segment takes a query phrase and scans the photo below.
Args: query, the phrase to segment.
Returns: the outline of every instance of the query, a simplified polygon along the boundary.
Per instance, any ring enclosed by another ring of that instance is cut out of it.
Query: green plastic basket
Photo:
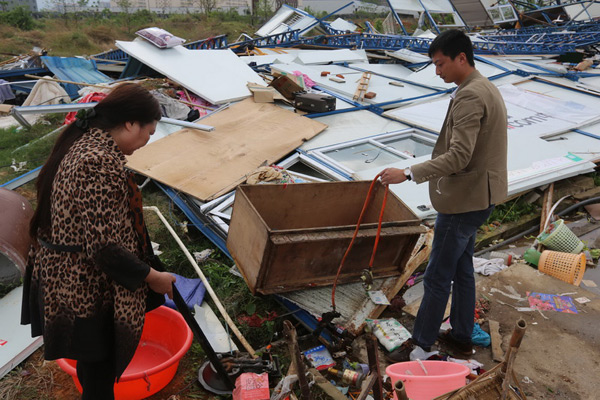
[[[579,253],[583,250],[584,244],[566,225],[562,219],[560,219],[550,224],[553,225],[553,230],[549,233],[543,232],[536,238],[540,243],[551,250],[568,253]]]

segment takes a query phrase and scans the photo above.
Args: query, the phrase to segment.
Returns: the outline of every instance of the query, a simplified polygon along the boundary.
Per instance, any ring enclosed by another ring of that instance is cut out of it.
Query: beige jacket
[[[454,98],[450,103],[440,134],[433,151],[431,160],[411,166],[411,170],[416,183],[429,182],[429,193],[433,207],[440,213],[453,214],[481,210],[503,201],[507,196],[507,117],[506,108],[499,90],[475,69],[459,87]]]

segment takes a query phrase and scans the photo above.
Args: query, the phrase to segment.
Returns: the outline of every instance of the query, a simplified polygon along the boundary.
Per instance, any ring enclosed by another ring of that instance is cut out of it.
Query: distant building
[[[8,11],[20,6],[23,6],[27,8],[32,12],[37,12],[38,8],[36,0],[4,0],[2,1],[8,3],[0,5],[0,9],[4,11]]]
[[[159,13],[174,13],[197,12],[202,11],[202,0],[130,0],[130,12],[134,12],[138,10],[148,10]],[[243,13],[245,9],[249,9],[251,6],[250,0],[215,0],[214,10],[223,10],[225,11],[235,9],[239,13]],[[110,10],[117,12],[123,11],[116,0],[110,0]]]

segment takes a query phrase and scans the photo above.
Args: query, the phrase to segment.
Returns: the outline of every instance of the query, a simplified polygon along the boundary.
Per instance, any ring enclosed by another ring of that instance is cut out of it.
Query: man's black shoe
[[[443,344],[446,349],[452,355],[457,358],[470,358],[473,354],[473,346],[471,342],[467,343],[458,341],[452,336],[451,329],[441,332],[438,336],[438,341]]]
[[[388,362],[396,363],[410,361],[410,354],[414,349],[417,345],[412,338],[409,338],[399,347],[385,356]],[[431,351],[431,348],[422,348],[427,352]]]

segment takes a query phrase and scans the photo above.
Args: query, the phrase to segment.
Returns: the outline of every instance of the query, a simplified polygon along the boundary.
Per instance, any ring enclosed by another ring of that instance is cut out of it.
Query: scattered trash
[[[577,309],[574,304],[572,298],[568,296],[562,296],[533,292],[527,292],[528,300],[531,308],[543,311],[551,310],[560,312],[576,314],[578,313]]]
[[[528,384],[534,383],[528,376],[524,376],[524,378],[522,380],[523,383]]]
[[[490,345],[491,341],[490,335],[487,332],[483,331],[478,323],[475,323],[474,326],[473,332],[471,338],[473,344],[479,346],[483,347],[487,347]]]
[[[593,280],[589,280],[585,279],[587,280],[582,280],[582,283],[587,287],[597,287],[597,285]]]
[[[381,344],[385,347],[388,352],[391,352],[402,345],[407,340],[412,336],[408,330],[394,318],[387,319],[366,319],[367,325]]]
[[[473,257],[474,271],[485,276],[489,276],[508,268],[503,259],[499,258],[488,259]]]
[[[258,374],[249,372],[247,373],[243,373],[236,379],[235,388],[233,391],[233,400],[270,400],[270,394],[268,376],[266,373]]]
[[[201,264],[207,261],[213,253],[215,251],[212,249],[206,249],[199,252],[195,252],[193,253],[195,260],[198,264]]]
[[[338,370],[331,367],[327,369],[330,374],[335,376],[340,379],[343,384],[352,386],[360,388],[363,380],[364,380],[364,376],[362,373],[348,369],[344,369],[343,371]]]
[[[574,300],[581,304],[583,304],[587,303],[591,301],[589,298],[585,297],[579,297]]]
[[[308,350],[303,353],[311,363],[318,371],[325,370],[336,365],[336,364],[331,355],[327,349],[323,344],[314,348]]]
[[[390,303],[385,294],[380,290],[371,290],[367,292],[370,298],[373,303],[381,305],[390,305]]]
[[[409,355],[409,359],[412,361],[418,360],[416,361],[425,360],[426,360],[433,356],[440,354],[438,350],[427,352],[419,346],[415,346],[415,347],[411,352]]]
[[[489,294],[490,293],[499,293],[507,297],[518,301],[522,301],[526,299],[517,293],[507,293],[499,289],[495,288],[490,288]]]

